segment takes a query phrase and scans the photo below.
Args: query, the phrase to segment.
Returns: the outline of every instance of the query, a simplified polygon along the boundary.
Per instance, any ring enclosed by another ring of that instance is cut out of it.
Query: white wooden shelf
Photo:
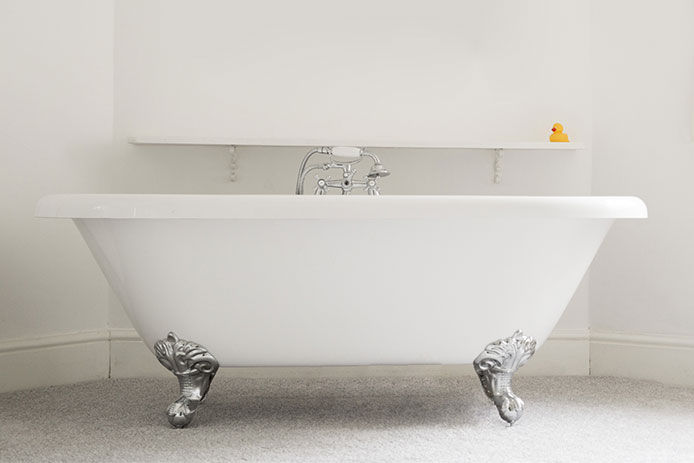
[[[235,181],[237,176],[238,162],[234,147],[241,146],[308,147],[327,146],[352,146],[372,148],[402,148],[461,149],[494,150],[493,181],[497,184],[501,183],[503,170],[503,151],[508,150],[580,150],[585,149],[584,144],[575,142],[468,142],[459,141],[440,142],[365,140],[336,140],[296,139],[257,139],[226,137],[192,137],[170,136],[134,136],[127,139],[129,143],[137,145],[178,145],[201,146],[228,146],[232,157],[230,163],[230,180]]]
[[[396,141],[372,140],[339,140],[283,139],[257,139],[225,137],[191,137],[169,136],[134,136],[127,139],[129,143],[137,145],[172,145],[223,146],[275,146],[298,147],[333,146],[356,146],[372,148],[446,148],[469,149],[516,150],[578,150],[585,149],[584,144],[575,142],[560,143],[540,142],[466,142],[462,141],[440,142],[405,141],[401,140]]]

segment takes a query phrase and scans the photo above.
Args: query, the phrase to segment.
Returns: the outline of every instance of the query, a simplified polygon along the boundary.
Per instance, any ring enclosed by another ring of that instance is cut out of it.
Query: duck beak
[[[553,127],[551,130],[553,132],[555,132],[557,129]]]

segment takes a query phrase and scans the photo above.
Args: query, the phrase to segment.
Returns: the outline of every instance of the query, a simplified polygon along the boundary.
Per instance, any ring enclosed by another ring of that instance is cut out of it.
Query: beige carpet
[[[206,402],[189,429],[170,429],[163,411],[176,396],[177,386],[173,377],[169,380],[157,379],[108,380],[5,394],[0,395],[0,460],[4,462],[33,461],[139,461],[146,462],[217,461],[296,462],[368,461],[385,462],[415,461],[438,462],[460,461],[483,462],[694,462],[694,389],[666,386],[655,383],[612,378],[586,377],[516,377],[514,390],[526,401],[525,415],[511,428],[500,420],[493,405],[484,396],[476,378],[405,378],[241,379],[217,377]]]

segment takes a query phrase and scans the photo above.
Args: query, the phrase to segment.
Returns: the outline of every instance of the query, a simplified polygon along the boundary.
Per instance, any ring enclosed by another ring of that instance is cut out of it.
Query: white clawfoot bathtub
[[[218,195],[52,195],[40,200],[36,216],[73,219],[137,330],[151,350],[170,331],[205,346],[221,366],[472,363],[490,342],[509,336],[520,328],[540,346],[550,334],[615,219],[647,217],[646,206],[635,197],[366,196]],[[176,349],[177,338],[169,338],[169,349]]]

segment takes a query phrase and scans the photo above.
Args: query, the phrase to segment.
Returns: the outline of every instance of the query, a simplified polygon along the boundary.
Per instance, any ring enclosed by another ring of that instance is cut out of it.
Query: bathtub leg
[[[495,404],[502,419],[511,425],[521,417],[524,406],[523,401],[513,393],[511,387],[512,377],[515,371],[526,363],[535,352],[536,342],[532,337],[524,336],[519,329],[511,337],[498,340],[488,345],[484,350],[473,362],[475,370],[479,377],[485,393]]]
[[[166,339],[157,341],[154,346],[156,356],[160,363],[174,374],[178,378],[180,389],[180,397],[168,407],[167,412],[170,424],[177,428],[183,428],[191,422],[197,409],[206,396],[212,381],[219,367],[219,363],[207,349],[193,342],[179,339],[175,333],[170,332]]]

